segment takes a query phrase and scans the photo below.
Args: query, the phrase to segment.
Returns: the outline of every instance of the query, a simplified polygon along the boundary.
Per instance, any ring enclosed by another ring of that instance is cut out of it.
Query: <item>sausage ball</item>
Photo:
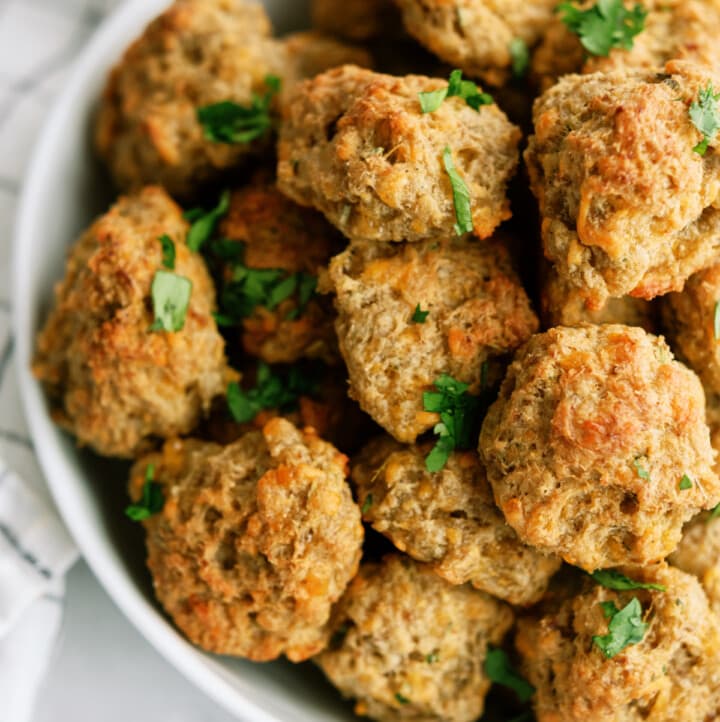
[[[395,0],[401,11],[406,30],[421,43],[445,62],[463,69],[468,75],[482,78],[486,83],[501,86],[511,77],[513,63],[512,42],[518,40],[531,47],[537,43],[552,20],[557,0]]]
[[[165,501],[161,512],[146,520],[148,563],[158,600],[188,640],[208,651],[267,662],[284,653],[291,661],[303,661],[323,649],[329,637],[327,626],[332,604],[340,597],[359,566],[363,536],[360,514],[346,482],[347,458],[311,430],[299,431],[287,420],[276,418],[227,447],[195,440],[167,442],[162,452],[141,458],[132,470],[131,495],[139,500],[150,464]]]
[[[355,41],[365,41],[388,35],[399,34],[400,19],[392,0],[311,0],[311,13],[313,26],[326,33]]]
[[[703,138],[691,121],[689,107],[714,78],[711,71],[687,63],[672,62],[661,75],[654,71],[567,76],[537,101],[534,110],[535,135],[531,137],[526,154],[532,189],[540,203],[544,252],[568,287],[575,287],[590,309],[600,309],[609,297],[631,296],[647,299],[681,288],[691,274],[713,263],[720,251],[720,212],[716,207],[719,188],[714,139],[704,157],[693,150]]]
[[[704,589],[715,614],[720,613],[720,519],[709,513],[704,513],[697,516],[684,527],[682,539],[676,550],[668,559],[671,564],[681,570],[698,578]]]
[[[190,197],[204,184],[220,180],[244,159],[269,150],[269,134],[260,132],[257,138],[248,142],[218,142],[209,138],[198,118],[198,111],[202,108],[227,101],[249,108],[255,99],[273,95],[265,79],[272,75],[283,78],[286,88],[300,78],[305,66],[316,72],[327,69],[337,62],[363,62],[367,55],[350,48],[347,53],[338,52],[339,43],[323,42],[319,50],[310,42],[311,36],[283,41],[272,40],[270,23],[261,5],[243,0],[178,0],[149,25],[141,37],[132,44],[111,74],[104,92],[95,130],[96,148],[108,166],[117,185],[122,189],[156,181],[178,197]],[[328,63],[321,62],[322,53],[328,53]]]
[[[345,65],[298,85],[285,107],[279,142],[278,184],[281,191],[300,204],[314,206],[349,238],[382,241],[437,239],[454,235],[457,222],[451,178],[446,167],[448,154],[468,190],[474,233],[481,238],[489,237],[498,224],[511,216],[505,190],[517,167],[517,148],[521,133],[496,105],[484,105],[475,110],[459,97],[447,98],[435,112],[423,114],[418,94],[447,87],[447,81],[420,76],[392,77]]]
[[[567,285],[551,268],[547,268],[543,274],[541,293],[541,315],[543,323],[546,328],[557,326],[576,326],[584,323],[597,324],[621,324],[631,326],[639,326],[649,332],[655,332],[657,328],[657,313],[653,302],[629,296],[618,298],[609,298],[602,308],[595,310],[589,308],[578,289]]]
[[[533,704],[538,722],[630,722],[682,720],[686,722],[704,722],[715,719],[720,707],[720,621],[710,609],[706,595],[695,578],[664,565],[658,568],[632,569],[632,578],[643,583],[659,584],[667,588],[665,592],[649,590],[612,591],[587,580],[584,591],[563,601],[537,618],[520,619],[515,644],[523,661],[521,669],[536,689]],[[637,636],[642,637],[609,659],[595,640],[610,633],[606,609],[621,610],[638,603],[641,608],[641,624],[647,624]]]
[[[566,561],[589,571],[626,564],[646,564],[663,558],[673,551],[681,537],[682,525],[701,509],[711,508],[720,501],[720,482],[713,470],[714,456],[705,419],[705,401],[701,385],[695,374],[674,360],[663,339],[650,335],[641,329],[618,325],[595,326],[587,325],[574,328],[557,328],[536,336],[516,355],[496,401],[485,418],[479,442],[495,497],[507,520],[525,543],[562,556]]]
[[[643,31],[634,37],[632,50],[613,48],[607,57],[588,55],[578,38],[559,17],[554,19],[532,57],[532,72],[543,90],[548,90],[562,75],[580,72],[584,73],[605,72],[635,68],[652,69],[665,66],[670,60],[685,59],[712,67],[720,64],[720,49],[716,40],[720,29],[720,2],[716,0],[643,0],[642,7],[647,11]],[[585,9],[597,3],[587,0],[576,6]],[[636,3],[627,2],[626,7],[633,7]]]
[[[218,228],[226,253],[233,257],[224,263],[222,288],[220,299],[223,313],[242,327],[242,345],[245,352],[269,363],[293,363],[303,358],[320,359],[332,364],[339,361],[332,303],[315,292],[318,273],[343,246],[342,236],[316,212],[299,206],[283,196],[267,178],[256,177],[256,182],[232,193],[228,212]],[[282,286],[295,279],[289,293],[278,294]],[[226,240],[238,242],[235,250]],[[263,293],[256,294],[258,284],[262,287]]]
[[[388,437],[380,437],[371,442],[353,462],[351,472],[365,521],[370,522],[375,530],[389,537],[397,548],[421,562],[430,562],[434,571],[453,585],[471,582],[474,587],[514,604],[530,604],[538,601],[546,590],[549,579],[560,567],[560,559],[537,551],[521,543],[495,505],[485,471],[475,452],[454,452],[441,472],[433,473],[427,470],[425,461],[432,445],[404,446]]]
[[[444,373],[470,386],[470,393],[479,393],[485,368],[491,381],[501,376],[501,358],[523,344],[538,327],[538,321],[514,271],[505,248],[498,244],[476,244],[460,240],[399,244],[373,244],[355,243],[331,261],[328,281],[334,293],[338,317],[336,324],[340,348],[348,368],[351,395],[372,418],[399,441],[410,442],[440,421],[437,414],[424,411],[423,392],[431,390],[435,381]]]
[[[316,660],[327,676],[344,696],[356,699],[355,713],[383,722],[397,720],[439,720],[457,722],[472,722],[481,715],[490,683],[484,671],[484,660],[488,645],[499,645],[514,620],[509,606],[467,586],[457,587],[447,583],[425,566],[403,557],[391,555],[378,564],[364,564],[333,613],[333,639],[329,647]]]
[[[180,209],[160,187],[148,187],[137,193],[122,198],[89,228],[70,251],[64,279],[57,287],[55,306],[38,338],[33,370],[52,399],[56,420],[75,435],[79,442],[106,456],[131,458],[153,446],[156,439],[190,433],[207,411],[216,395],[222,394],[232,374],[227,367],[223,342],[212,315],[215,310],[215,291],[202,259],[184,244],[188,228]],[[157,271],[168,271],[163,264],[162,236],[168,236],[175,248],[174,274],[193,284],[181,331],[154,331],[154,285]]]

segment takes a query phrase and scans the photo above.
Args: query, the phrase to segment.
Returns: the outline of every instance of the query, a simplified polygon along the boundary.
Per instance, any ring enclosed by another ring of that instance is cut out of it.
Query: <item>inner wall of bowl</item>
[[[66,251],[92,219],[107,208],[114,195],[105,174],[93,156],[90,139],[92,119],[106,74],[128,43],[155,14],[168,4],[167,0],[134,0],[132,21],[114,34],[99,63],[77,74],[84,76],[82,85],[68,88],[68,103],[63,103],[44,139],[48,157],[36,159],[28,184],[37,206],[37,216],[27,222],[17,238],[29,246],[19,253],[16,268],[23,276],[18,283],[18,354],[21,365],[21,385],[27,386],[26,405],[39,452],[59,504],[83,551],[110,593],[141,629],[168,656],[172,656],[169,634],[177,636],[155,602],[145,565],[142,530],[124,517],[128,465],[99,458],[76,448],[74,441],[51,424],[40,389],[32,381],[27,371],[32,353],[33,337],[45,318],[52,298],[52,287],[62,274]],[[295,665],[283,662],[260,665],[237,660],[200,655],[189,645],[176,639],[174,646],[186,660],[170,659],[199,682],[198,664],[217,679],[219,684],[202,683],[239,717],[255,720],[246,699],[279,721],[315,722],[354,719],[349,705],[341,700],[313,664]],[[279,34],[308,27],[308,3],[302,0],[264,0]],[[144,601],[156,619],[141,619]]]

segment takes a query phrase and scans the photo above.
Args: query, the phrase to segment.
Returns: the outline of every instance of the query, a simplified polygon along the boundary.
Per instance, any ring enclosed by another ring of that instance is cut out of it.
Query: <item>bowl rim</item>
[[[96,541],[93,530],[84,517],[79,500],[71,489],[65,487],[63,474],[56,471],[56,461],[65,454],[53,434],[44,396],[30,369],[35,332],[32,314],[31,294],[23,282],[36,250],[30,241],[38,235],[39,209],[44,187],[43,171],[62,139],[61,134],[65,120],[74,104],[83,97],[83,89],[98,66],[109,68],[118,58],[109,56],[107,48],[119,34],[138,32],[139,26],[169,5],[170,0],[126,0],[101,22],[73,63],[63,87],[56,98],[39,134],[25,173],[15,218],[15,226],[12,241],[12,330],[15,338],[17,381],[23,408],[37,459],[53,498],[67,527],[92,571],[118,608],[152,646],[187,679],[237,718],[255,722],[285,722],[251,699],[232,683],[224,668],[186,641],[128,579],[123,571]]]

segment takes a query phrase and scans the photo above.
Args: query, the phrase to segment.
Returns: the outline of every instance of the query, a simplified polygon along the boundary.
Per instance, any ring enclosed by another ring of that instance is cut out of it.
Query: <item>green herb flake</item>
[[[404,705],[410,704],[410,699],[409,699],[400,693],[399,692],[395,694],[395,698],[399,704]]]
[[[600,602],[605,616],[609,620],[608,627],[608,634],[592,636],[592,641],[605,656],[609,659],[613,658],[627,647],[642,642],[649,625],[642,621],[642,606],[637,598],[633,598],[622,610],[618,609],[614,602]]]
[[[493,682],[513,690],[517,695],[521,702],[527,702],[535,692],[535,688],[516,671],[512,666],[504,650],[498,648],[488,649],[485,661],[485,671],[489,679]]]
[[[623,0],[598,0],[593,6],[585,10],[578,9],[572,2],[563,2],[557,6],[556,11],[562,13],[561,19],[571,31],[579,37],[582,45],[591,55],[607,57],[613,48],[632,50],[634,43],[634,38],[644,30],[647,12],[639,2],[631,9],[626,8]]]
[[[679,483],[679,490],[690,490],[693,486],[693,482],[691,478],[686,474],[684,474]]]
[[[228,212],[230,205],[230,191],[225,190],[221,195],[218,205],[213,209],[209,211],[199,208],[189,210],[183,216],[192,223],[192,224],[187,236],[187,244],[191,251],[198,252],[212,236],[218,223]]]
[[[160,512],[164,505],[164,498],[161,485],[154,481],[155,475],[155,468],[154,464],[148,464],[146,468],[145,477],[145,482],[143,486],[141,500],[136,504],[129,505],[125,510],[125,514],[133,521],[143,521]]]
[[[701,156],[705,155],[710,144],[715,138],[720,127],[720,113],[717,102],[720,98],[720,94],[715,93],[712,83],[708,83],[707,88],[699,90],[698,99],[691,104],[689,114],[692,124],[702,134],[703,138],[692,150]]]
[[[172,270],[175,268],[176,254],[176,249],[173,240],[166,234],[164,234],[158,238],[161,245],[162,251],[162,263],[165,268]]]
[[[418,324],[424,324],[430,312],[428,311],[422,311],[420,303],[416,307],[412,317],[412,322]]]
[[[446,171],[449,177],[452,188],[456,220],[454,228],[456,235],[460,236],[466,233],[472,232],[474,228],[472,214],[470,192],[464,180],[457,170],[454,163],[451,149],[447,146],[443,153],[443,160]]]
[[[516,78],[522,78],[526,75],[530,61],[530,53],[527,45],[522,38],[514,38],[509,44],[508,48],[511,55],[513,76]]]
[[[425,659],[426,663],[431,664],[435,663],[439,661],[439,652],[437,651],[433,651],[433,652],[427,655]]]
[[[296,367],[291,367],[286,374],[275,373],[267,364],[260,362],[257,367],[256,384],[254,388],[245,390],[236,382],[229,384],[226,395],[228,407],[233,419],[239,423],[249,423],[263,410],[271,409],[286,412],[296,410],[300,396],[313,396],[317,394],[319,380],[317,374],[304,373]]]
[[[636,457],[633,461],[633,465],[636,471],[638,477],[646,481],[650,481],[650,474],[648,470],[644,467],[641,460],[644,457]]]
[[[204,136],[207,140],[218,143],[235,144],[247,144],[265,135],[274,126],[271,111],[272,101],[281,89],[281,80],[277,76],[269,75],[265,77],[266,92],[262,95],[253,93],[250,105],[242,105],[230,100],[208,105],[197,110],[197,119],[203,128]]]
[[[424,392],[423,397],[424,411],[440,414],[440,422],[434,428],[434,433],[439,437],[433,449],[426,458],[426,469],[433,473],[442,471],[450,455],[456,448],[467,449],[476,445],[480,416],[481,399],[468,393],[469,385],[457,381],[448,375],[444,374],[433,383],[437,391]]]
[[[709,516],[708,521],[715,519],[719,517],[720,517],[720,503],[714,507],[711,512]]]
[[[438,110],[447,97],[459,97],[465,101],[467,105],[476,110],[483,106],[494,104],[494,98],[489,94],[484,92],[473,82],[469,80],[463,80],[461,69],[455,69],[450,74],[447,88],[418,93],[421,109],[423,114],[434,112]]]
[[[157,271],[153,280],[151,290],[154,314],[154,321],[150,328],[151,331],[177,332],[183,329],[192,291],[192,282],[185,277],[165,271]]]
[[[642,589],[662,592],[666,592],[666,586],[658,584],[638,582],[614,570],[597,570],[591,575],[596,582],[609,589],[620,591]]]
[[[715,305],[714,314],[713,324],[714,328],[714,336],[715,340],[720,340],[720,301],[717,301]]]
[[[372,494],[368,494],[366,497],[360,512],[364,515],[367,514],[372,507],[374,502]]]

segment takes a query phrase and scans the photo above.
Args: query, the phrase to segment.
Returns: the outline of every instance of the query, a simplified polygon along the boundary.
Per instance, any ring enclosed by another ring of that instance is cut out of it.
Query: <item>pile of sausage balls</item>
[[[255,660],[313,660],[359,714],[377,720],[473,722],[492,709],[493,719],[550,722],[709,722],[720,718],[720,389],[720,5],[719,0],[314,0],[312,31],[277,38],[262,7],[251,0],[176,0],[128,49],[108,78],[95,123],[95,147],[121,196],[72,246],[51,313],[38,338],[33,371],[45,387],[56,421],[97,454],[132,461],[127,516],[143,525],[156,598],[184,636],[206,651]]]

